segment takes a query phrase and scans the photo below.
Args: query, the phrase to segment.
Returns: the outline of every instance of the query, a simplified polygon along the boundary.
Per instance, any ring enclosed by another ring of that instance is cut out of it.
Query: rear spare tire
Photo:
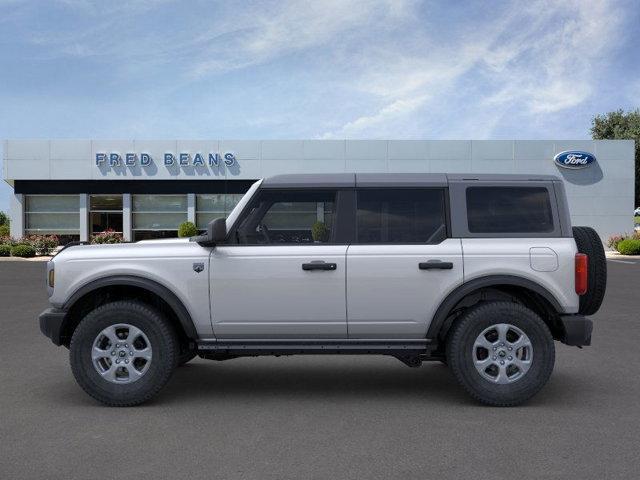
[[[583,315],[593,315],[598,311],[603,301],[606,289],[607,275],[607,267],[604,249],[601,241],[596,231],[592,227],[579,226],[573,228],[573,235],[579,252],[588,255],[588,279],[587,292],[580,296],[579,305],[579,313]]]

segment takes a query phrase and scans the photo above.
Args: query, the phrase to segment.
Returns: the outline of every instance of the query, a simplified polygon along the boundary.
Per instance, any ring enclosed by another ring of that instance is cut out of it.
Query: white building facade
[[[634,142],[630,140],[599,141],[521,140],[255,140],[52,140],[4,140],[3,178],[14,190],[11,200],[11,235],[16,238],[32,234],[57,234],[64,241],[89,240],[91,235],[110,229],[121,233],[128,241],[176,236],[178,225],[188,219],[203,230],[211,219],[227,214],[255,179],[286,173],[386,172],[393,173],[492,173],[553,174],[564,180],[573,224],[593,226],[603,239],[614,233],[628,232],[633,229],[634,190]]]

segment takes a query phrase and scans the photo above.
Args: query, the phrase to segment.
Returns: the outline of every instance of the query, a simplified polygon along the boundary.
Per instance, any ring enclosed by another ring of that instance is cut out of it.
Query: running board
[[[197,350],[199,354],[216,353],[221,353],[240,356],[257,355],[284,355],[307,354],[379,354],[396,356],[423,355],[430,353],[430,340],[426,339],[382,339],[316,340],[294,339],[262,339],[258,340],[248,339],[221,340],[215,341],[203,341],[197,342]]]

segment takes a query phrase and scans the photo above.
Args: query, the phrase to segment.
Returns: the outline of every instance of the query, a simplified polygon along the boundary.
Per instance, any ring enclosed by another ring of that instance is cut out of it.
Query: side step
[[[224,340],[197,342],[197,350],[199,354],[216,353],[222,353],[236,356],[263,355],[327,354],[379,354],[396,356],[419,355],[425,355],[429,353],[429,340],[423,339],[398,340],[394,339],[357,339],[335,340],[275,339],[240,339]]]

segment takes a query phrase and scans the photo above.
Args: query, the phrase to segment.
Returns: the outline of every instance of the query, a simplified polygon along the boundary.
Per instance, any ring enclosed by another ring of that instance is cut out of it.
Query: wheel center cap
[[[122,357],[126,356],[126,352],[123,350],[122,349],[119,353],[119,356]]]
[[[501,350],[498,355],[502,358],[504,358],[506,356],[506,352],[503,350]]]

